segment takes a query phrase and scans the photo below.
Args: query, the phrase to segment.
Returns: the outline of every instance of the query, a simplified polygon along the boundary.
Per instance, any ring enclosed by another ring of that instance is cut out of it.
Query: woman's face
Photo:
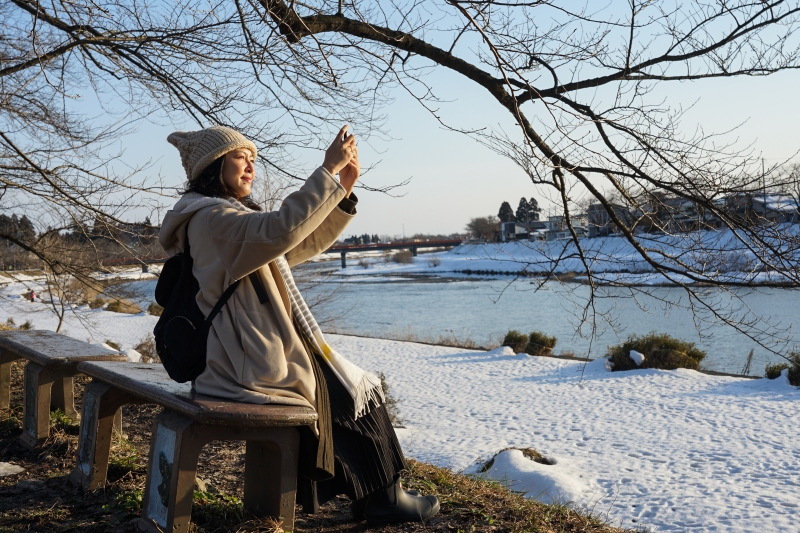
[[[222,172],[222,178],[223,182],[230,192],[237,198],[242,198],[250,195],[253,180],[255,176],[254,160],[250,150],[238,149],[227,153],[224,157]]]

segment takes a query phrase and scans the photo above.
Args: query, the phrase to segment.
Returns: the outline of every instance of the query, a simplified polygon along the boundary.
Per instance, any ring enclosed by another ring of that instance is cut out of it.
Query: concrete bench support
[[[166,409],[154,420],[146,486],[143,498],[143,514],[139,528],[159,533],[189,531],[189,526],[198,459],[204,445],[214,440],[246,440],[245,493],[244,510],[257,516],[274,516],[282,520],[285,531],[293,531],[297,473],[299,435],[294,427],[272,428],[237,428],[202,424]]]
[[[139,398],[101,382],[93,381],[85,388],[77,457],[77,465],[70,475],[70,480],[84,490],[93,490],[105,484],[114,429],[118,428],[121,433],[121,407],[126,404],[145,403]]]
[[[74,406],[73,377],[78,374],[77,365],[83,361],[127,361],[124,354],[48,331],[35,331],[14,330],[0,332],[0,409],[7,409],[10,405],[11,364],[18,359],[28,360],[24,372],[24,400],[23,431],[19,442],[25,447],[31,449],[49,436],[49,414],[51,409],[62,409],[66,415],[76,418],[78,414]]]
[[[246,440],[244,507],[246,511],[258,516],[274,516],[282,520],[284,531],[293,531],[299,448],[299,435],[297,427],[314,423],[317,414],[308,407],[245,404],[196,395],[189,384],[179,384],[171,381],[162,367],[156,365],[93,363],[80,363],[79,370],[95,379],[86,388],[77,463],[70,480],[87,490],[101,487],[105,483],[110,452],[113,417],[122,405],[130,403],[155,403],[165,408],[153,422],[147,478],[139,527],[145,531],[179,533],[188,532],[198,458],[204,445],[215,440]]]

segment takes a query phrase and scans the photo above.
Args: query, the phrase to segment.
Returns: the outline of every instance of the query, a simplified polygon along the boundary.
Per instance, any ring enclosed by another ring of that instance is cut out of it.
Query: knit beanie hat
[[[182,163],[189,180],[196,178],[213,161],[231,151],[239,149],[247,149],[252,153],[254,160],[257,156],[257,149],[254,143],[233,129],[222,126],[213,126],[202,130],[187,132],[174,132],[167,137],[167,141],[176,147],[179,151]]]

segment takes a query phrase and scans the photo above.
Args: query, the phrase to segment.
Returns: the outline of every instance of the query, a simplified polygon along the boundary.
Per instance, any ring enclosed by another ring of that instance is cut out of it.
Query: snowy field
[[[617,525],[646,527],[651,531],[734,532],[797,532],[800,501],[800,448],[797,444],[797,413],[800,406],[800,390],[788,385],[785,376],[774,381],[710,376],[687,370],[669,371],[644,370],[619,373],[607,372],[604,359],[589,363],[509,354],[502,349],[484,352],[385,340],[329,335],[331,344],[362,367],[385,373],[406,428],[398,430],[407,456],[473,473],[479,459],[486,460],[505,447],[534,448],[556,463],[547,466],[525,459],[519,451],[500,454],[487,474],[544,501],[557,500],[588,508]],[[148,315],[125,315],[86,307],[67,318],[65,334],[97,343],[110,338],[127,350],[149,334],[157,319]],[[0,287],[0,322],[12,317],[19,324],[29,319],[37,329],[54,329],[57,322],[44,303],[30,303],[19,296],[29,288],[19,282]]]
[[[366,258],[358,263],[369,262],[369,267],[365,269],[348,255],[348,267],[337,273],[348,277],[363,276],[417,274],[449,276],[453,273],[486,272],[510,274],[565,273],[584,273],[586,269],[581,260],[572,240],[554,241],[525,241],[498,243],[464,244],[447,251],[419,255],[407,264],[387,262],[381,258]],[[676,257],[702,274],[706,281],[729,281],[759,283],[779,283],[787,281],[782,275],[769,271],[762,272],[752,250],[742,244],[729,229],[681,235],[638,235],[640,242],[649,250],[652,257],[680,270],[684,268],[669,257]],[[616,236],[580,240],[581,246],[597,283],[626,283],[640,285],[660,285],[677,283],[692,283],[691,279],[675,274],[671,280],[662,275],[654,273],[653,269],[624,238]],[[800,225],[784,226],[779,229],[788,236],[796,238]],[[782,244],[787,261],[798,261],[797,250],[789,250],[787,244]]]

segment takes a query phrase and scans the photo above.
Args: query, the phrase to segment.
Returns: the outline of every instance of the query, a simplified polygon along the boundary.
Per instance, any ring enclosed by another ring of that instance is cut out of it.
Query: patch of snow
[[[511,347],[507,346],[502,346],[495,349],[487,351],[487,354],[501,356],[515,356],[517,355]]]
[[[547,503],[573,503],[585,501],[593,492],[579,476],[576,469],[570,468],[568,461],[558,461],[552,465],[546,465],[527,459],[521,450],[513,449],[504,451],[497,454],[490,469],[479,475],[502,483],[512,490],[521,492],[530,498]]]
[[[131,348],[127,349],[121,351],[127,355],[128,362],[133,363],[140,363],[142,358],[142,354],[135,350]]]
[[[25,469],[17,465],[11,463],[5,462],[0,462],[0,477],[8,476],[17,474],[25,471]]]
[[[638,366],[641,366],[645,359],[645,358],[644,354],[634,350],[630,350],[629,356],[632,361]]]

